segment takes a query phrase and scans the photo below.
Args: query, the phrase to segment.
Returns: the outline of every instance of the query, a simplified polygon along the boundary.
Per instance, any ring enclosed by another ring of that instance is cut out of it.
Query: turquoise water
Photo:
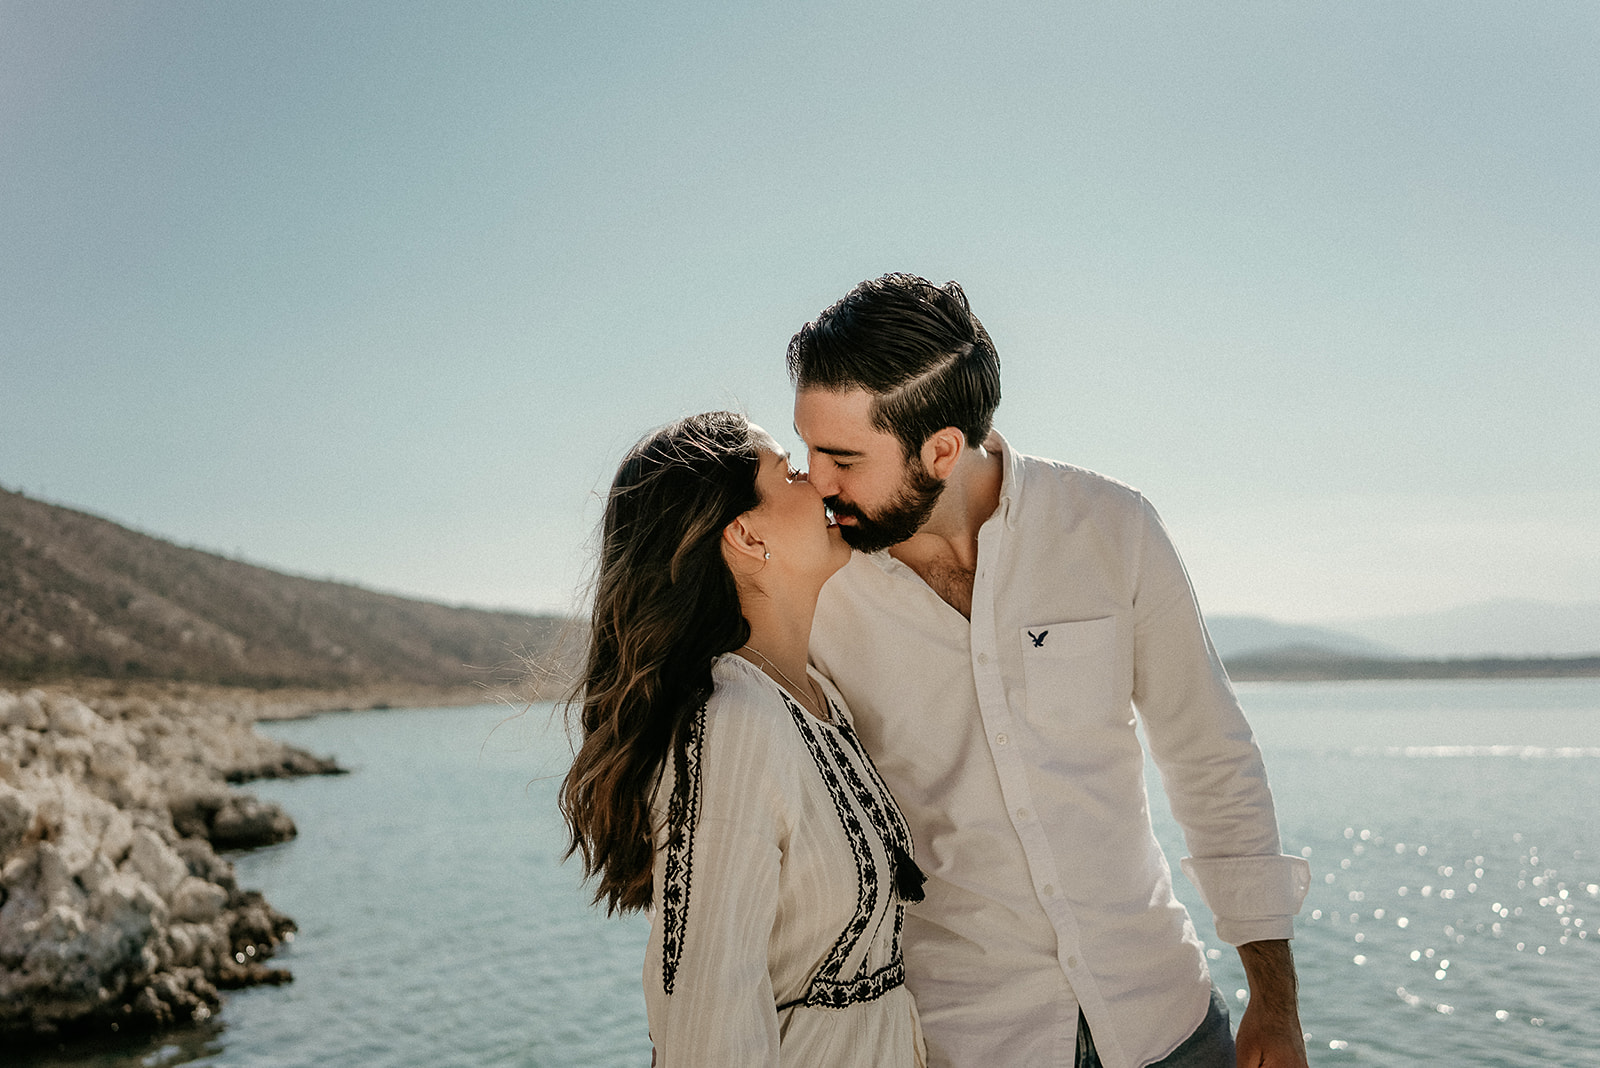
[[[558,864],[564,841],[552,797],[567,751],[544,706],[509,722],[505,708],[352,713],[264,726],[265,731],[353,767],[346,777],[252,784],[249,790],[285,805],[301,827],[292,843],[236,858],[241,884],[258,889],[301,924],[298,938],[279,958],[297,977],[286,987],[237,992],[212,1024],[153,1041],[36,1059],[31,1068],[130,1068],[135,1065],[607,1068],[649,1064],[640,981],[644,920],[610,920],[589,908],[572,863]],[[1600,679],[1437,683],[1253,684],[1239,687],[1268,760],[1287,851],[1308,854],[1315,878],[1296,932],[1311,1065],[1600,1065],[1600,1016],[1594,992],[1600,954]],[[1212,968],[1238,1014],[1242,974],[1231,948],[1219,946]],[[1174,860],[1183,854],[1179,835],[1157,799],[1157,831]],[[1209,940],[1210,920],[1180,875],[1177,887]]]
[[[1241,692],[1269,763],[1286,851],[1308,855],[1314,882],[1297,923],[1296,949],[1312,1065],[1600,1065],[1600,1003],[1594,992],[1600,966],[1600,680],[1241,685]],[[1224,956],[1215,969],[1229,995],[1242,984],[1237,962]],[[1180,879],[1179,895],[1194,896]]]

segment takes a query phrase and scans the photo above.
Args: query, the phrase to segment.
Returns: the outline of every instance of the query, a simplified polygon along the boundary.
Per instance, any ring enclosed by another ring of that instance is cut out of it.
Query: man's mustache
[[[824,503],[836,518],[842,515],[854,517],[859,520],[863,520],[867,518],[857,506],[841,501],[838,496],[824,498]]]

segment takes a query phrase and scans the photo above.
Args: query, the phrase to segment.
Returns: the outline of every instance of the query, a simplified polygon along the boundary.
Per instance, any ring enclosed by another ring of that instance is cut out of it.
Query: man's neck
[[[979,530],[998,508],[1003,480],[1003,458],[994,434],[982,446],[963,451],[928,522],[910,539],[890,549],[890,554],[911,568],[957,610],[970,617],[971,575],[976,572]]]

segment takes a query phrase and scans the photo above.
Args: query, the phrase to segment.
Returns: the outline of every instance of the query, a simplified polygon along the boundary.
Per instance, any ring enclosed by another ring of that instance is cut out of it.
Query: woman
[[[734,413],[713,413],[685,419],[643,440],[624,460],[607,499],[588,657],[572,705],[581,711],[582,742],[560,796],[572,840],[609,911],[652,909],[644,988],[656,1063],[664,1068],[777,1065],[922,1066],[924,1053],[914,1005],[903,983],[900,936],[904,904],[922,897],[904,819],[856,738],[838,690],[806,663],[808,638],[819,590],[851,554],[817,494],[770,436]]]

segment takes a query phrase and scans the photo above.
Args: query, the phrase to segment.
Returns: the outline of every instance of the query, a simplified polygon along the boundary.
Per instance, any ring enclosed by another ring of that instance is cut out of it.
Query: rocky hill
[[[523,658],[547,659],[569,628],[563,619],[427,603],[339,583],[292,576],[141,534],[104,519],[0,489],[0,680],[30,682],[71,677],[171,679],[261,688],[407,685],[423,687],[499,686],[524,674]]]

